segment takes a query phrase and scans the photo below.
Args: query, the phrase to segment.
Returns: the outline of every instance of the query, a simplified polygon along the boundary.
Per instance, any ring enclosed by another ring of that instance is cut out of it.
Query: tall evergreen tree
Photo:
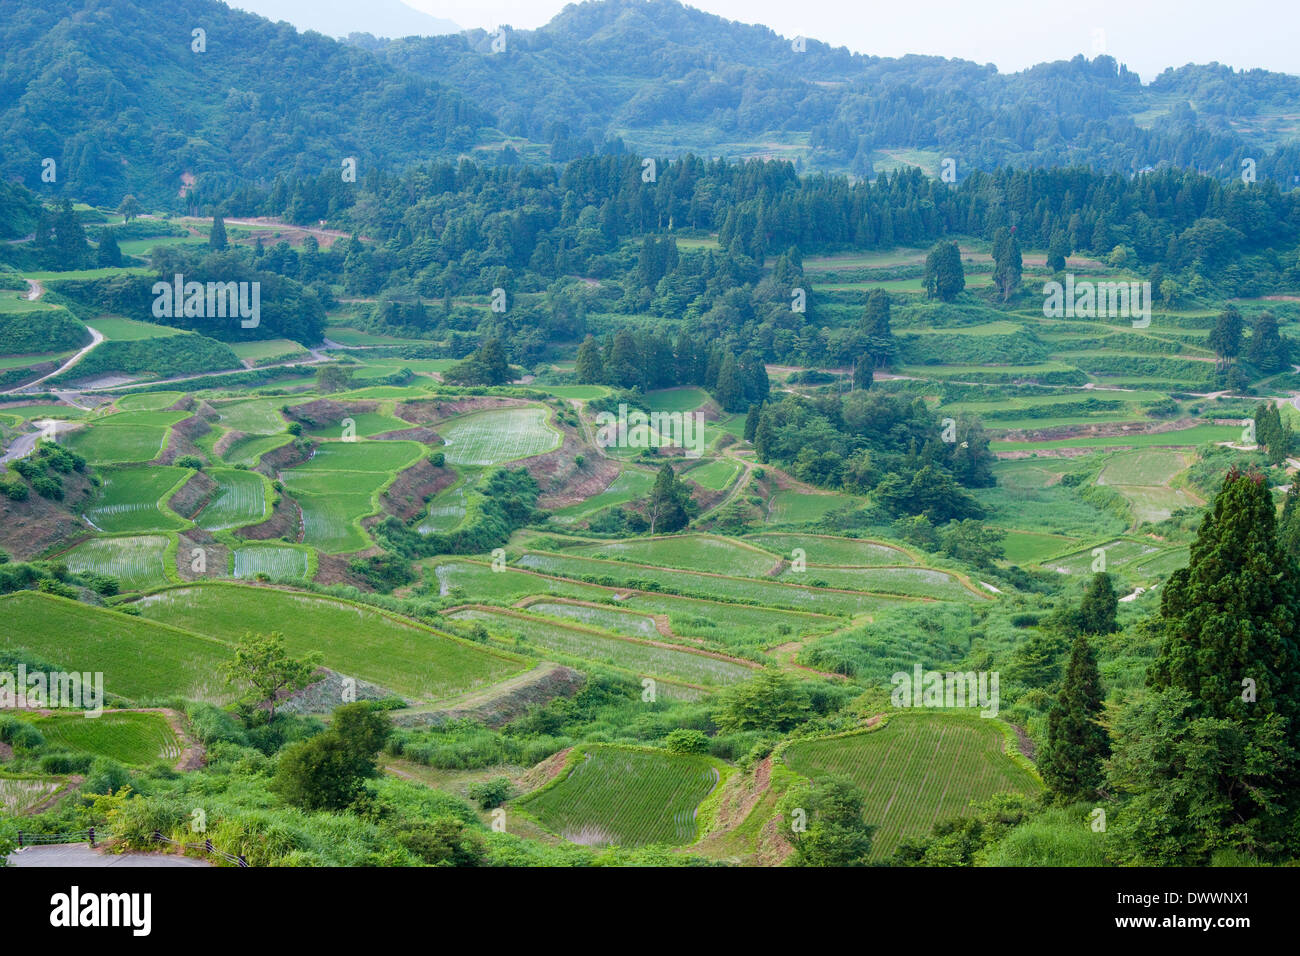
[[[650,533],[678,531],[689,523],[690,517],[689,507],[690,493],[685,483],[678,479],[671,465],[666,463],[660,469],[648,500],[646,509],[650,524]]]
[[[896,345],[891,326],[891,301],[888,293],[880,289],[873,289],[868,296],[865,314],[861,327],[865,337],[865,346],[871,357],[873,366],[877,368],[884,368],[892,363],[896,350]]]
[[[1023,260],[1017,237],[1014,231],[1004,228],[999,231],[994,243],[994,282],[999,291],[1004,302],[1020,287],[1023,269]]]
[[[1289,363],[1290,356],[1287,341],[1280,335],[1276,318],[1268,311],[1261,313],[1252,323],[1252,333],[1248,343],[1246,356],[1248,361],[1266,373],[1274,373],[1285,369]]]
[[[1077,617],[1080,632],[1089,635],[1101,635],[1113,633],[1119,629],[1117,622],[1118,597],[1114,589],[1111,577],[1108,573],[1100,572],[1095,574],[1082,600]]]
[[[753,442],[755,439],[761,412],[760,406],[756,404],[751,404],[745,422],[743,436],[746,441]]]
[[[1219,315],[1208,339],[1208,343],[1218,358],[1220,368],[1224,367],[1241,353],[1243,322],[1239,311],[1234,305],[1228,305]]]
[[[1109,736],[1099,721],[1103,710],[1104,700],[1096,658],[1086,636],[1081,634],[1075,639],[1061,689],[1048,717],[1048,740],[1045,755],[1039,766],[1043,781],[1058,800],[1069,802],[1093,798],[1103,781],[1103,761],[1110,756]]]
[[[932,248],[926,258],[923,282],[928,297],[951,301],[966,288],[958,244],[953,241],[939,241]]]
[[[578,382],[584,384],[598,384],[604,381],[604,366],[600,346],[592,335],[587,335],[578,350],[575,366],[575,377]]]
[[[219,214],[214,216],[213,225],[210,233],[209,242],[210,248],[217,250],[225,250],[228,246],[228,242],[223,217]]]
[[[1189,566],[1172,573],[1162,595],[1160,618],[1164,642],[1147,678],[1155,689],[1181,688],[1190,694],[1202,716],[1233,721],[1251,728],[1275,713],[1285,722],[1291,743],[1300,747],[1300,570],[1278,542],[1273,497],[1261,475],[1229,472],[1191,547]]]

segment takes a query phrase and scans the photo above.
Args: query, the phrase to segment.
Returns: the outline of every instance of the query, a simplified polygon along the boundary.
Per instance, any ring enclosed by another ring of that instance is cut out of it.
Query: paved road
[[[205,860],[166,854],[139,853],[107,854],[83,844],[68,844],[25,848],[10,855],[7,859],[9,865],[20,868],[25,867],[101,868],[110,867],[208,867],[214,865]]]
[[[44,430],[22,434],[13,441],[0,458],[0,465],[6,464],[11,461],[27,457],[33,452],[37,443],[44,435]],[[55,429],[56,435],[74,431],[83,427],[82,423],[58,421]]]

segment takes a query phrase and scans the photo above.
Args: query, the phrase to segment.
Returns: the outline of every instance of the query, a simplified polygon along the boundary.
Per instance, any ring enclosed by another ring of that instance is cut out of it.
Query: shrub
[[[664,739],[664,746],[670,753],[679,754],[702,754],[708,752],[710,744],[709,737],[701,731],[692,729],[679,728],[670,732]]]
[[[511,782],[505,777],[497,777],[490,780],[470,785],[468,792],[469,796],[478,803],[483,810],[495,809],[511,797],[512,790]]]

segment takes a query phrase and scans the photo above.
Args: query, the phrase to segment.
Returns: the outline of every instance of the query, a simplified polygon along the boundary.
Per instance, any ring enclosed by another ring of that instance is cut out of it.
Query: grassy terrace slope
[[[636,639],[612,636],[583,625],[570,625],[515,611],[491,611],[484,609],[470,609],[455,613],[454,618],[482,621],[494,632],[519,635],[525,640],[546,650],[625,668],[636,673],[695,684],[725,684],[751,679],[757,672],[752,666],[699,653],[662,647]]]
[[[345,552],[363,549],[371,543],[360,525],[361,519],[378,511],[377,496],[393,481],[395,473],[413,464],[423,452],[423,447],[415,442],[395,441],[391,442],[332,442],[322,445],[308,462],[280,473],[280,480],[302,508],[305,543],[327,552]]]
[[[549,830],[574,843],[593,846],[602,845],[636,846],[654,843],[687,844],[697,837],[697,808],[721,780],[721,764],[707,757],[671,755],[665,752],[606,746],[594,746],[574,751],[557,781],[520,799],[515,805],[536,819]]]
[[[787,765],[797,772],[813,778],[830,773],[847,775],[863,790],[865,820],[878,826],[872,856],[879,861],[888,857],[902,840],[927,835],[936,822],[966,812],[969,802],[1007,791],[1034,793],[1041,787],[1029,771],[1012,761],[1004,751],[1003,725],[996,720],[963,714],[920,712],[894,715],[886,725],[876,730],[839,737],[797,742],[784,751]]]
[[[236,585],[211,584],[167,590],[143,599],[137,604],[147,619],[175,625],[232,645],[248,631],[263,633],[282,632],[290,653],[301,656],[319,650],[327,667],[416,699],[435,700],[501,680],[526,668],[522,657],[475,646],[375,610],[320,596],[267,588],[251,589]]]
[[[780,583],[764,579],[749,579],[681,571],[650,566],[539,552],[527,552],[517,561],[522,567],[560,576],[577,577],[590,576],[613,583],[637,586],[633,581],[652,582],[688,594],[768,604],[775,606],[850,615],[862,613],[888,606],[896,600],[873,594],[832,590]]]
[[[129,765],[144,766],[159,761],[173,762],[180,756],[180,745],[166,718],[160,713],[130,712],[108,712],[95,719],[88,719],[80,714],[60,714],[32,720],[49,745],[75,752],[84,752],[107,757]]]
[[[178,695],[195,699],[225,701],[235,696],[217,671],[220,664],[230,658],[230,648],[219,641],[146,620],[36,592],[21,592],[0,598],[0,647],[24,650],[64,670],[104,672],[105,692],[136,700]]]

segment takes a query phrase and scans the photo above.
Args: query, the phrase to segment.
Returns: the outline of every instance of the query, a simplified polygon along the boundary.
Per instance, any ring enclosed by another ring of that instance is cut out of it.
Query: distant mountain
[[[359,176],[381,165],[400,168],[423,157],[455,154],[474,145],[480,128],[492,128],[494,118],[432,79],[415,77],[366,50],[238,11],[213,0],[50,0],[5,0],[0,25],[0,177],[23,183],[43,196],[66,195],[114,205],[129,191],[156,203],[178,203],[183,184],[195,180],[201,192],[228,193],[251,181],[269,183],[279,176],[339,171],[344,158],[357,157]],[[55,182],[42,180],[45,159],[54,159]],[[203,52],[195,52],[194,30],[203,30]]]
[[[764,27],[732,22],[668,0],[601,0],[571,5],[538,30],[385,39],[353,32],[345,43],[230,8],[213,0],[0,0],[0,178],[22,183],[48,199],[60,195],[115,205],[129,191],[158,204],[190,209],[284,177],[318,176],[338,189],[342,159],[357,157],[359,173],[399,171],[420,161],[471,156],[484,163],[559,162],[601,152],[789,159],[800,172],[847,172],[866,179],[906,163],[931,173],[1080,164],[1125,174],[1170,164],[1234,180],[1245,167],[1289,186],[1300,181],[1300,77],[1210,64],[1166,71],[1148,86],[1109,56],[1048,63],[1011,75],[963,60],[913,56],[894,59],[858,54],[811,39],[797,43]],[[363,0],[355,5],[368,30],[379,30],[398,0]],[[339,11],[307,0],[246,0],[261,6],[279,2],[302,13]],[[204,53],[190,49],[194,29],[206,30]],[[46,159],[55,160],[56,182],[41,179]]]
[[[461,29],[456,23],[421,12],[397,0],[306,0],[230,0],[230,6],[263,16],[273,21],[286,21],[302,31],[311,30],[333,37],[345,37],[353,33],[368,33],[378,37],[428,36],[458,33]]]
[[[762,155],[797,159],[805,170],[825,169],[867,175],[900,161],[928,164],[935,173],[943,157],[955,158],[958,169],[1085,163],[1127,172],[1167,163],[1235,176],[1243,156],[1257,159],[1260,173],[1289,181],[1300,172],[1299,121],[1292,106],[1300,95],[1300,77],[1257,70],[1241,72],[1214,64],[1167,71],[1148,86],[1109,56],[1043,64],[1020,73],[1000,75],[994,67],[939,57],[884,58],[858,54],[809,38],[800,43],[760,26],[732,22],[671,0],[596,0],[570,5],[538,30],[507,32],[504,51],[493,55],[490,37],[479,29],[452,36],[399,40],[373,46],[398,67],[445,81],[497,115],[501,131],[549,145],[551,159],[571,159],[616,137],[635,150],[663,155],[692,151],[709,155]],[[1280,156],[1271,151],[1292,143]]]

